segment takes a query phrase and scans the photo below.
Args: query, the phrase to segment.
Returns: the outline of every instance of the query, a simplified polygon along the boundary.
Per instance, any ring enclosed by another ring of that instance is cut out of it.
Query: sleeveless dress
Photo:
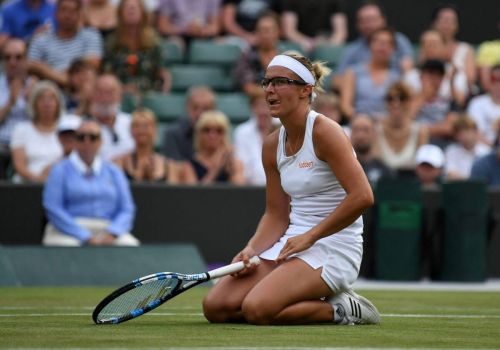
[[[281,184],[284,190],[291,198],[291,207],[289,227],[281,238],[270,248],[260,254],[261,258],[275,261],[288,238],[303,234],[326,218],[340,203],[347,195],[327,163],[317,158],[314,149],[312,135],[314,123],[318,113],[311,110],[308,115],[303,145],[297,153],[291,156],[286,156],[285,151],[286,132],[283,125],[280,130],[277,151],[277,164],[281,179]],[[357,278],[362,258],[363,248],[362,244],[363,222],[361,216],[349,226],[336,233],[318,240],[308,249],[292,256],[301,259],[314,269],[322,268],[322,278],[334,292],[348,289]]]
[[[406,170],[415,168],[415,156],[417,151],[418,139],[418,134],[421,127],[416,123],[412,123],[409,137],[403,149],[399,152],[395,152],[390,146],[388,142],[382,126],[377,127],[377,131],[380,148],[380,159],[392,169],[404,169]]]

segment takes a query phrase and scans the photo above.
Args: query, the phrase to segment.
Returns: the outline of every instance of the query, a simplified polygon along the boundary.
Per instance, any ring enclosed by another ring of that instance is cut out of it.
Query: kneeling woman
[[[246,261],[256,254],[263,260],[259,266],[250,266],[238,274],[224,278],[212,288],[203,303],[204,314],[210,322],[248,322],[254,324],[301,324],[323,322],[332,322],[338,324],[377,324],[380,319],[377,309],[366,299],[353,292],[350,288],[358,275],[362,257],[362,211],[373,204],[373,195],[365,174],[356,159],[349,141],[339,125],[328,118],[311,110],[311,102],[328,70],[320,63],[312,63],[306,58],[293,54],[276,55],[267,68],[262,84],[272,116],[279,118],[283,126],[268,136],[263,144],[263,160],[266,176],[266,209],[255,233],[245,248],[235,256],[234,261]]]

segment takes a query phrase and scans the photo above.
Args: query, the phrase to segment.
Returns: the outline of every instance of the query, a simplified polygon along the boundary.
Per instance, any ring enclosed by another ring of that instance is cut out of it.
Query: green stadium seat
[[[233,65],[237,62],[241,55],[241,49],[239,46],[232,44],[219,43],[209,40],[195,40],[190,43],[188,58],[188,63],[193,64],[205,64],[218,65],[228,67]]]
[[[233,125],[241,123],[247,120],[251,116],[251,111],[248,97],[243,93],[219,93],[217,96],[217,108],[226,114]]]
[[[302,54],[304,53],[300,45],[294,42],[290,41],[280,41],[278,45],[278,48],[280,52],[291,51],[296,51]]]
[[[182,50],[179,45],[171,41],[165,40],[163,40],[161,44],[162,48],[163,59],[163,63],[165,66],[169,66],[173,64],[182,63],[184,58]]]
[[[128,113],[132,113],[136,108],[138,104],[137,98],[134,96],[130,94],[123,94],[122,100],[121,103],[121,110],[124,112]]]
[[[193,85],[205,85],[210,87],[217,91],[230,91],[235,87],[235,82],[231,75],[226,73],[224,69],[218,66],[204,65],[174,65],[170,67],[170,72],[172,76],[172,90],[179,92],[179,91],[184,92]]]
[[[143,107],[150,109],[156,114],[157,119],[161,122],[171,122],[183,117],[184,117],[185,113],[185,94],[181,93],[175,93],[167,94],[156,92],[148,92],[143,96],[142,103]]]
[[[324,45],[319,45],[312,51],[311,56],[312,59],[315,60],[325,61],[330,68],[335,68],[338,64],[346,46],[341,45],[337,45],[323,44]]]

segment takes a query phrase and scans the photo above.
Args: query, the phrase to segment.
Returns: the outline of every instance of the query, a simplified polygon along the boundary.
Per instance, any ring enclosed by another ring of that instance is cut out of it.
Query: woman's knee
[[[204,299],[202,303],[203,312],[207,320],[212,323],[222,323],[227,322],[234,317],[234,315],[237,311],[238,307],[232,304],[228,299],[218,294],[208,294]]]
[[[271,308],[262,300],[254,298],[246,298],[243,302],[242,306],[242,310],[243,316],[248,323],[258,325],[265,325],[272,324],[275,317],[277,313]]]

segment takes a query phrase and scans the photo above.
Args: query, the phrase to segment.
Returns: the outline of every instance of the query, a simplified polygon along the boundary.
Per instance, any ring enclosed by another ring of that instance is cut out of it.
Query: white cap
[[[60,119],[58,123],[57,130],[58,132],[71,131],[75,131],[80,127],[81,123],[81,117],[78,116],[73,114],[64,114]]]
[[[425,144],[420,147],[417,151],[416,156],[416,164],[418,165],[423,163],[427,163],[431,165],[436,168],[440,168],[444,166],[445,161],[445,157],[443,152],[440,147],[430,144]]]

